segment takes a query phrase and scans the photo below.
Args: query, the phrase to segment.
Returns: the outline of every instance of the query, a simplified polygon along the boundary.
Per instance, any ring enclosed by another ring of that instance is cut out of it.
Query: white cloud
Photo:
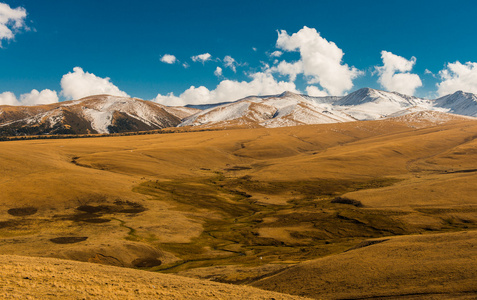
[[[257,48],[256,47],[252,47],[252,50],[256,52],[257,50]]]
[[[78,67],[74,67],[73,71],[66,74],[61,78],[62,95],[69,99],[79,99],[88,96],[102,94],[107,94],[111,95],[129,97],[126,93],[122,91],[110,81],[110,78],[104,78],[98,77],[92,73],[84,72],[82,68]]]
[[[237,63],[234,58],[231,58],[233,57],[226,55],[223,60],[224,62],[224,66],[227,67],[228,67],[234,71],[232,72],[236,72],[236,67]]]
[[[191,59],[195,62],[200,62],[204,63],[209,60],[210,60],[212,56],[208,53],[203,53],[205,54],[195,55],[197,56],[192,56]]]
[[[324,96],[328,96],[328,94],[324,91],[320,90],[318,87],[314,86],[307,86],[306,89],[306,91],[309,96],[320,97]]]
[[[214,75],[218,77],[221,77],[222,75],[222,69],[221,67],[217,67],[215,71],[214,70]]]
[[[293,63],[289,63],[285,61],[281,61],[278,65],[270,69],[273,71],[279,72],[281,75],[285,75],[289,76],[289,80],[293,82],[294,81],[295,81],[297,75],[303,73],[303,63],[301,60]]]
[[[475,93],[477,94],[477,62],[468,62],[463,64],[458,61],[454,63],[448,63],[443,70],[439,71],[439,76],[442,81],[437,84],[438,89],[437,93],[441,96],[453,93],[460,90],[466,92]]]
[[[279,32],[276,46],[281,49],[287,51],[299,51],[303,68],[303,74],[309,77],[308,84],[320,84],[329,94],[336,95],[342,95],[345,91],[350,90],[353,86],[353,80],[362,73],[359,70],[346,64],[342,64],[343,51],[339,48],[333,42],[329,42],[325,39],[313,28],[309,28],[305,26],[304,28],[290,36],[283,30]]]
[[[165,56],[164,54],[160,60],[161,62],[169,64],[174,64],[177,60],[175,56],[170,54],[165,54]]]
[[[54,91],[47,89],[40,91],[33,89],[30,93],[26,93],[21,95],[19,101],[13,93],[9,92],[5,92],[0,95],[0,105],[33,105],[46,104],[57,103],[59,99],[56,91]]]
[[[182,64],[182,65],[185,69],[189,68],[189,64],[185,62],[185,63]]]
[[[435,78],[437,78],[437,75],[433,73],[433,72],[428,69],[425,69],[424,74],[429,75],[430,75]]]
[[[0,3],[0,48],[1,46],[1,40],[10,40],[14,38],[15,32],[23,28],[26,29],[28,28],[25,26],[25,20],[27,13],[25,9],[21,7],[15,8],[17,9],[12,9],[8,4],[4,3]]]
[[[279,57],[284,53],[281,51],[277,51],[279,50],[272,52],[270,55],[270,57]]]
[[[19,103],[15,95],[11,92],[4,92],[0,94],[0,105],[19,105]]]
[[[403,57],[399,56],[387,51],[381,51],[381,57],[384,65],[380,67],[375,67],[378,72],[379,76],[378,82],[388,91],[394,91],[408,95],[413,95],[416,89],[422,85],[420,77],[416,74],[409,73],[412,69],[416,62],[415,56],[408,60]]]
[[[210,90],[203,86],[197,87],[192,86],[177,97],[172,93],[165,95],[160,94],[153,100],[165,105],[177,106],[178,105],[216,103],[235,100],[252,95],[263,95],[278,94],[287,91],[298,92],[294,83],[282,81],[276,81],[270,73],[259,72],[250,75],[252,81],[242,81],[222,80],[214,90]]]
[[[20,101],[22,105],[33,105],[46,104],[57,103],[59,100],[58,96],[56,91],[48,90],[50,89],[45,89],[40,92],[38,90],[34,89],[29,93],[20,95]]]

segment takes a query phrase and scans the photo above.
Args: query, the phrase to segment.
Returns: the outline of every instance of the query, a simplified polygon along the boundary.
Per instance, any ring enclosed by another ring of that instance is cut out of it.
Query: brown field
[[[476,282],[475,265],[475,232],[477,225],[477,121],[456,119],[440,124],[430,122],[414,124],[397,120],[388,120],[266,129],[262,128],[115,137],[51,140],[10,141],[0,143],[0,254],[59,258],[134,268],[238,284],[254,284],[263,288],[317,298],[349,298],[434,296],[447,297],[476,295],[467,281]],[[379,264],[379,259],[386,260],[388,264],[372,273],[365,267],[349,269],[349,261],[358,260]],[[426,270],[413,271],[413,255],[425,257]],[[306,289],[292,284],[294,278],[310,284],[314,288]],[[366,247],[370,240],[391,239],[382,243]],[[397,255],[395,262],[383,258],[387,252]],[[387,284],[373,285],[368,281],[380,279]],[[331,273],[329,280],[322,276],[324,271]],[[403,280],[405,274],[416,280]],[[474,248],[459,247],[459,242]],[[303,269],[311,275],[302,277]],[[341,273],[346,280],[337,280]]]

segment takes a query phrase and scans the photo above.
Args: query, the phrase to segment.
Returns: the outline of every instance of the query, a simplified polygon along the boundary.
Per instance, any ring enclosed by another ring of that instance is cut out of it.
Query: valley
[[[242,285],[251,285],[278,292],[320,299],[390,297],[433,296],[466,299],[477,292],[472,285],[477,265],[472,255],[477,225],[476,178],[475,166],[477,121],[439,112],[428,114],[417,113],[381,120],[271,128],[238,129],[94,138],[14,141],[1,142],[0,153],[0,254],[64,259],[132,268]],[[378,267],[393,256],[402,275],[396,276],[394,267]],[[300,288],[295,279],[315,288]],[[450,287],[444,283],[452,279],[456,282]],[[402,276],[411,276],[414,281],[404,280]],[[419,257],[419,262],[404,257]],[[369,268],[379,270],[369,275]],[[346,283],[339,277],[345,273]],[[366,264],[354,264],[359,259]],[[457,255],[459,262],[451,263]]]

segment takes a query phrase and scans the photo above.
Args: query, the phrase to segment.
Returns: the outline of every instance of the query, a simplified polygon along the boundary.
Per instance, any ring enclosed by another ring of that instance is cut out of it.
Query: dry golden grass
[[[349,251],[339,254],[303,263],[270,277],[257,281],[253,286],[276,291],[320,299],[368,299],[372,298],[389,299],[475,299],[477,291],[476,279],[477,275],[477,262],[475,258],[477,241],[477,232],[466,232],[398,237],[377,240],[381,242]]]
[[[332,257],[369,239],[400,235],[471,231],[477,229],[476,148],[477,121],[456,119],[442,124],[422,123],[418,126],[397,120],[357,122],[270,129],[263,128],[132,136],[54,140],[9,141],[0,145],[0,253],[62,258],[128,267],[136,267],[228,282],[247,283],[292,264],[327,256]],[[332,201],[338,197],[347,201]]]
[[[0,274],[0,298],[5,299],[175,299],[269,299],[307,299],[302,297],[286,295],[274,292],[265,291],[252,287],[231,285],[164,274],[156,274],[144,271],[100,265],[95,265],[84,263],[47,258],[41,258],[14,256],[0,256],[0,263],[2,267]]]

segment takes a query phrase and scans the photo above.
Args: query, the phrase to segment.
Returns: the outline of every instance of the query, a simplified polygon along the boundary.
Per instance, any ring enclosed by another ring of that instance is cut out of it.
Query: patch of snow
[[[247,101],[243,101],[238,103],[233,103],[218,107],[212,108],[205,110],[186,119],[180,126],[199,125],[209,123],[214,123],[223,121],[227,121],[237,119],[243,116],[247,111],[251,103]]]
[[[96,131],[99,133],[109,133],[108,126],[110,126],[112,121],[112,112],[108,111],[102,111],[94,109],[87,108],[83,108],[84,117],[91,122],[91,127]]]

